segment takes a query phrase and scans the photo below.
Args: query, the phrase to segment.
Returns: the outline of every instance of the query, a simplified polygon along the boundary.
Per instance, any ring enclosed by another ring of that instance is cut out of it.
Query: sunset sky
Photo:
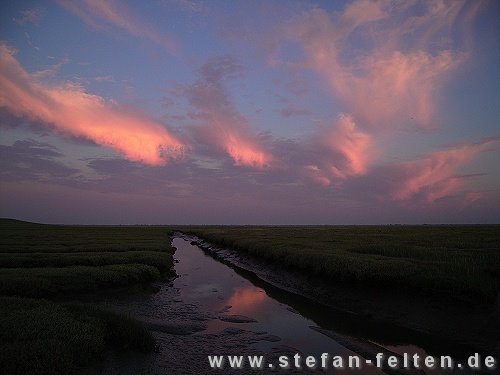
[[[221,1],[159,0],[145,1],[2,1],[0,12],[0,216],[49,223],[114,224],[372,224],[399,223],[500,223],[500,1]]]

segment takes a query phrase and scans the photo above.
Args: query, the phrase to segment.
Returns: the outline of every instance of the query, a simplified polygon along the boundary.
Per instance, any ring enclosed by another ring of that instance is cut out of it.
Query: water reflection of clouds
[[[255,288],[254,286],[248,285],[249,286],[239,287],[235,288],[232,294],[228,299],[226,303],[232,306],[231,311],[234,314],[246,314],[254,312],[259,309],[260,305],[265,302],[267,295],[263,290],[259,288]]]

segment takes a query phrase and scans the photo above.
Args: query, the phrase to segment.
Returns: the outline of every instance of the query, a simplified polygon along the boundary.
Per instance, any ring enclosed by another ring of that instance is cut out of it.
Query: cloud
[[[483,198],[483,193],[478,191],[470,191],[465,194],[463,198],[461,206],[459,208],[462,210],[467,207],[471,205],[475,202]]]
[[[285,31],[287,39],[300,43],[306,56],[302,66],[310,68],[322,76],[334,95],[360,125],[375,128],[386,128],[396,125],[416,125],[422,127],[432,127],[438,93],[450,75],[467,57],[466,51],[459,52],[451,48],[453,41],[459,43],[459,36],[452,35],[452,26],[456,23],[463,24],[470,23],[471,15],[477,7],[461,1],[445,2],[405,2],[399,5],[389,1],[372,1],[358,0],[350,3],[341,11],[332,15],[318,8],[305,12]],[[436,40],[444,42],[431,44]]]
[[[170,159],[181,155],[185,145],[167,130],[163,125],[148,118],[144,115],[123,108],[119,108],[96,95],[89,94],[81,87],[73,84],[49,85],[43,83],[36,79],[36,75],[26,72],[15,58],[12,51],[5,45],[0,45],[0,85],[3,89],[0,93],[0,107],[6,108],[13,115],[35,121],[42,122],[63,135],[88,139],[102,146],[109,147],[120,153],[128,160],[153,165],[163,165]]]
[[[346,204],[350,202],[357,206],[378,206],[390,203],[391,206],[415,209],[433,207],[439,202],[452,210],[465,208],[482,198],[486,192],[477,190],[477,186],[470,190],[470,183],[486,175],[485,173],[463,173],[462,169],[473,162],[480,155],[487,152],[499,152],[500,137],[490,137],[477,142],[466,142],[449,146],[440,150],[432,151],[409,161],[385,164],[376,164],[374,156],[377,152],[370,137],[356,128],[350,117],[344,117],[316,137],[305,150],[300,144],[289,144],[284,147],[295,153],[294,159],[290,160],[290,165],[302,166],[300,177],[310,179],[325,189],[320,194],[325,197],[330,194]],[[290,170],[286,178],[290,180],[292,175]]]
[[[185,0],[172,0],[174,1],[170,1],[166,4],[169,6],[176,6],[185,11],[193,13],[205,13],[207,10],[207,6],[208,5],[203,2],[199,1]]]
[[[342,114],[330,127],[316,135],[313,140],[307,154],[314,155],[313,162],[304,168],[305,174],[323,185],[329,185],[334,182],[344,180],[349,177],[361,175],[366,173],[368,166],[374,157],[374,153],[371,136],[359,130],[351,116]]]
[[[117,2],[113,0],[85,0],[81,1],[65,0],[57,0],[60,5],[79,17],[86,23],[97,30],[105,30],[110,26],[124,31],[133,36],[151,41],[165,48],[172,53],[175,51],[175,43],[169,36],[163,35],[156,30],[147,22],[142,20],[123,4],[123,2]]]
[[[39,142],[29,139],[19,140],[14,143],[12,147],[16,154],[23,154],[28,155],[28,153],[31,157],[42,158],[52,158],[59,157],[63,156],[58,150],[57,148],[47,143]]]
[[[4,145],[0,145],[0,175],[3,181],[9,180],[14,181],[26,180],[29,181],[55,181],[72,177],[79,172],[78,170],[67,166],[59,160],[63,156],[58,149],[51,145],[28,139],[15,141],[11,146]]]
[[[113,83],[116,82],[114,78],[110,75],[107,75],[103,76],[98,76],[94,78],[95,81],[100,83],[103,82]]]
[[[500,138],[490,138],[477,143],[467,143],[449,148],[445,150],[428,153],[422,157],[414,161],[399,164],[396,168],[399,175],[392,188],[391,195],[392,199],[397,200],[408,200],[417,197],[421,197],[426,202],[431,203],[441,198],[448,196],[461,188],[464,180],[472,176],[467,176],[456,175],[459,168],[481,153],[489,150],[499,142]]]
[[[294,117],[310,115],[312,113],[311,112],[305,109],[296,106],[291,104],[289,104],[279,112],[284,117],[288,118],[290,117]]]
[[[32,77],[37,80],[40,80],[46,78],[51,78],[55,76],[60,70],[62,66],[70,62],[70,60],[66,58],[65,58],[58,62],[58,63],[54,64],[43,70],[42,70],[32,73]]]
[[[229,56],[213,58],[202,66],[199,73],[200,77],[194,84],[184,87],[183,91],[195,112],[193,116],[201,125],[194,127],[194,136],[200,143],[213,145],[227,154],[231,157],[235,165],[257,168],[263,168],[269,166],[273,160],[272,156],[261,144],[263,139],[253,133],[247,119],[236,110],[224,85],[225,80],[239,76],[243,73],[244,69],[235,59]]]
[[[20,25],[31,24],[35,24],[35,25],[39,23],[43,15],[43,11],[39,8],[32,8],[30,9],[25,9],[20,11],[20,15],[18,17],[14,18],[14,21]]]
[[[384,204],[391,202],[400,204],[394,206],[418,208],[436,207],[437,203],[444,204],[449,209],[462,209],[480,199],[484,192],[477,190],[477,185],[472,191],[469,183],[485,176],[485,173],[474,173],[464,174],[462,169],[471,163],[480,155],[486,152],[498,152],[499,148],[500,137],[485,138],[478,142],[468,142],[449,146],[445,148],[427,153],[409,161],[378,165],[368,169],[365,174],[353,176],[342,185],[342,195],[359,203],[364,202],[368,203],[373,202]]]
[[[40,47],[39,47],[33,43],[33,42],[30,35],[26,30],[24,33],[24,36],[25,34],[27,44],[31,47],[37,51],[40,51]]]

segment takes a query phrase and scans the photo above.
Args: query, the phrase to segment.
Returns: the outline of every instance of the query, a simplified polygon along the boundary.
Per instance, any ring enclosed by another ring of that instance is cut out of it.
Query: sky
[[[367,1],[223,1],[153,0],[149,1],[59,0],[2,2],[0,6],[0,216],[46,223],[85,224],[398,224],[500,223],[500,2],[451,0]]]

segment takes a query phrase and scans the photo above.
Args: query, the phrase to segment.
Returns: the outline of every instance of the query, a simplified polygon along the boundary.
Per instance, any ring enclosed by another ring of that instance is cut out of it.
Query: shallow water
[[[183,301],[189,303],[196,303],[202,305],[204,309],[219,313],[221,317],[235,315],[241,315],[258,321],[250,323],[234,323],[216,319],[209,321],[207,331],[212,333],[220,331],[228,327],[233,327],[249,329],[255,331],[266,331],[281,338],[281,343],[297,348],[304,353],[317,355],[326,351],[331,353],[346,354],[354,354],[341,346],[331,339],[308,328],[317,324],[313,321],[305,318],[285,304],[279,302],[269,296],[264,289],[256,286],[225,265],[204,254],[199,248],[180,238],[176,238],[172,244],[178,249],[174,257],[180,261],[176,266],[176,271],[180,276],[174,283],[180,290]]]
[[[406,333],[384,326],[373,327],[344,315],[326,306],[314,303],[302,297],[281,290],[257,278],[253,273],[238,269],[235,270],[207,255],[197,246],[191,244],[189,237],[182,238],[176,237],[172,243],[177,249],[174,257],[178,262],[175,267],[177,274],[181,276],[175,280],[174,287],[179,289],[183,302],[195,304],[203,310],[212,312],[212,318],[207,323],[207,330],[197,334],[221,332],[229,327],[235,327],[257,332],[264,331],[274,339],[267,341],[259,341],[253,344],[256,351],[269,353],[277,344],[293,348],[304,356],[313,355],[319,358],[322,353],[329,353],[331,357],[337,355],[345,357],[358,354],[342,345],[352,336],[357,343],[374,342],[373,335],[363,335],[363,330],[379,331],[374,335],[381,338],[384,347],[395,353],[426,356],[427,352],[409,338],[402,342],[401,337]],[[227,317],[233,315],[246,317],[255,322],[227,322]],[[381,373],[376,369],[364,364],[362,373]],[[318,327],[332,332],[333,339],[311,328]],[[425,371],[434,374],[445,372],[438,369]],[[335,328],[342,328],[342,334],[337,333]],[[428,343],[435,346],[441,343]],[[340,338],[340,343],[333,338]],[[460,373],[468,373],[462,369]]]
[[[271,370],[266,366],[261,373],[308,373],[307,369],[282,371],[277,368],[279,355],[288,355],[290,359],[296,353],[300,353],[303,367],[305,356],[312,355],[319,361],[322,353],[328,353],[330,368],[322,373],[336,373],[331,364],[332,356],[342,356],[347,362],[348,356],[361,355],[362,370],[357,369],[350,372],[360,374],[381,374],[381,370],[366,364],[363,358],[369,358],[382,347],[394,353],[426,356],[428,352],[423,347],[437,347],[439,354],[455,356],[453,352],[443,344],[390,326],[373,323],[314,302],[304,297],[283,290],[264,281],[252,272],[236,267],[231,267],[207,255],[186,236],[178,236],[173,239],[175,267],[178,277],[171,281],[165,280],[154,283],[155,293],[146,292],[116,294],[94,302],[105,308],[129,315],[145,323],[153,332],[159,347],[158,352],[145,355],[126,353],[111,353],[104,362],[84,374],[97,373],[112,375],[137,374],[198,374],[213,373],[209,366],[207,355],[261,355],[276,366]],[[247,366],[233,373],[243,374],[256,372]],[[430,374],[451,373],[437,370],[426,370]],[[466,374],[471,371],[455,369],[455,373]],[[227,366],[218,373],[227,372]]]
[[[284,345],[293,349],[305,356],[314,355],[319,359],[321,354],[325,352],[346,358],[350,355],[357,355],[334,340],[310,328],[317,325],[313,320],[307,319],[290,306],[269,296],[265,290],[238,274],[234,270],[205,254],[201,249],[182,238],[175,238],[172,245],[177,248],[174,258],[179,262],[174,266],[179,277],[174,281],[174,287],[179,288],[181,297],[184,303],[192,303],[200,306],[202,310],[213,312],[216,319],[211,319],[208,323],[207,330],[199,334],[220,332],[229,327],[240,328],[257,332],[265,332],[270,335],[269,340],[258,341],[254,346],[256,352],[270,352],[276,345]],[[241,316],[242,321],[245,317],[256,322],[229,322],[230,316]],[[366,368],[364,373],[381,373],[377,370]]]

